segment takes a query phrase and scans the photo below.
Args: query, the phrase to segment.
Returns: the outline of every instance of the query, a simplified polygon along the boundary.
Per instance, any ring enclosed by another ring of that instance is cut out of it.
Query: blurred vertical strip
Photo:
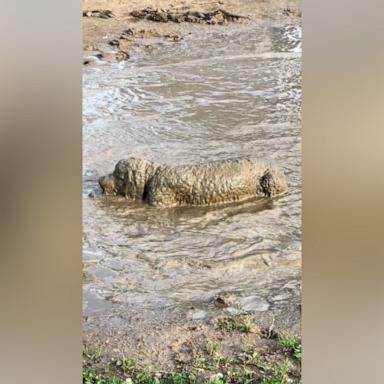
[[[81,197],[81,78],[82,74],[81,57],[81,0],[61,1],[21,1],[1,0],[0,45],[1,49],[0,126],[0,230],[1,332],[0,381],[6,383],[72,383],[81,382]]]
[[[380,167],[384,164],[384,44],[384,3],[380,1],[322,1],[311,0],[303,2],[303,265],[303,380],[304,384],[345,383],[384,383],[382,364],[384,353],[384,273],[383,218],[384,175]]]

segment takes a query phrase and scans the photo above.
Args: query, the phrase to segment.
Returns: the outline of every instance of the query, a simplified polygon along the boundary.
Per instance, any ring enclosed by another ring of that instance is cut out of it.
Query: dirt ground
[[[188,0],[83,0],[83,34],[84,64],[92,64],[101,59],[108,61],[114,61],[129,60],[130,51],[145,48],[162,39],[174,41],[178,41],[186,35],[205,29],[224,28],[265,18],[281,19],[286,18],[301,18],[300,2],[296,0],[226,0],[210,1]],[[153,11],[152,15],[148,13],[140,16],[140,12],[149,8]]]
[[[144,325],[145,332],[133,333],[126,329],[117,333],[112,330],[101,330],[94,332],[87,332],[84,336],[84,370],[88,376],[92,372],[96,372],[103,378],[117,377],[122,383],[135,377],[135,383],[179,383],[192,384],[213,382],[218,383],[272,383],[279,384],[299,382],[301,374],[301,344],[300,337],[293,333],[275,332],[273,321],[263,326],[257,325],[247,316],[236,316],[234,317],[220,317],[207,322],[177,322],[167,325],[161,324],[150,327]],[[171,380],[172,376],[182,374],[183,380]],[[147,376],[147,381],[140,381],[139,377],[145,372]],[[283,375],[281,371],[287,363],[289,367]],[[105,378],[103,384],[116,383]],[[212,380],[218,375],[226,380]],[[156,376],[164,379],[155,382]],[[235,373],[237,377],[230,377]]]

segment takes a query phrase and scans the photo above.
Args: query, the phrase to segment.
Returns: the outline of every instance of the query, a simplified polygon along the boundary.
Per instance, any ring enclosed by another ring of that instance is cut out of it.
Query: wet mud
[[[242,24],[233,29],[204,31],[184,35],[182,39],[164,39],[151,43],[151,48],[129,51],[129,60],[110,63],[101,56],[96,64],[84,66],[84,127],[83,131],[84,197],[84,340],[87,345],[102,345],[111,356],[117,350],[151,365],[166,369],[177,364],[188,352],[186,345],[202,345],[207,338],[218,338],[235,349],[248,342],[263,344],[265,332],[299,332],[301,311],[301,27],[296,22],[266,21]],[[137,201],[128,203],[123,197],[98,196],[98,178],[111,171],[118,160],[132,156],[175,166],[247,156],[272,160],[282,168],[287,176],[289,193],[273,201],[265,199],[229,204],[218,207],[177,207],[166,209],[151,207]],[[261,331],[247,334],[222,333],[217,325],[219,320],[237,316],[249,316]],[[141,32],[139,27],[120,28],[118,38],[125,29],[125,41]]]
[[[204,23],[212,25],[218,24],[222,25],[228,22],[238,22],[242,20],[248,19],[248,17],[233,14],[222,9],[218,9],[208,12],[189,11],[183,12],[176,12],[171,10],[147,8],[140,11],[133,11],[129,14],[135,18],[149,20],[157,22],[172,22],[179,23],[183,22],[194,23]]]

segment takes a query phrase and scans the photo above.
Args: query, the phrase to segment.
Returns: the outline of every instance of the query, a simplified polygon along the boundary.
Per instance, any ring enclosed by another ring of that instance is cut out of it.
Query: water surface
[[[261,23],[234,29],[218,28],[216,32],[188,36],[179,43],[163,43],[125,63],[111,64],[86,69],[84,76],[84,106],[83,151],[84,177],[84,312],[92,325],[116,314],[123,318],[133,311],[142,315],[165,317],[175,312],[185,312],[196,318],[212,315],[219,311],[212,303],[213,296],[228,291],[236,297],[235,304],[226,311],[244,310],[257,312],[276,311],[299,301],[301,242],[301,124],[300,119],[301,97],[301,29],[296,25]],[[118,160],[132,156],[174,165],[187,164],[246,156],[271,160],[283,168],[288,178],[289,194],[275,201],[261,200],[218,207],[161,209],[149,207],[139,202],[129,203],[123,199],[100,197],[89,199],[87,193],[97,188],[97,177],[111,171]]]

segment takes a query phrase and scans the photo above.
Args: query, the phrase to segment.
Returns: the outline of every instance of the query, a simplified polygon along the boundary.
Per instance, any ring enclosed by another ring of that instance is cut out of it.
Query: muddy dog
[[[273,197],[282,194],[287,191],[287,183],[285,175],[280,169],[265,162],[257,160],[245,159],[226,160],[194,165],[180,166],[171,166],[159,164],[151,161],[132,158],[124,160],[120,160],[116,165],[113,173],[99,178],[99,183],[105,195],[120,195],[130,199],[141,199],[154,206],[162,206],[166,207],[186,205],[211,205],[244,200],[254,197]]]

